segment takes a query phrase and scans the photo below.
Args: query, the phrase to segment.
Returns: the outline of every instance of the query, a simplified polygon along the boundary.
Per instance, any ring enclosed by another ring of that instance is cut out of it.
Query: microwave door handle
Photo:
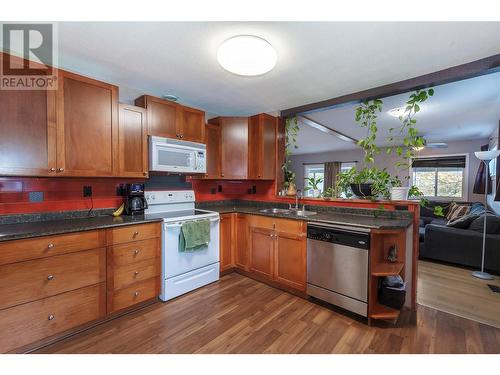
[[[194,168],[195,172],[198,168],[197,163],[198,165],[197,160],[197,153],[196,151],[193,152]]]

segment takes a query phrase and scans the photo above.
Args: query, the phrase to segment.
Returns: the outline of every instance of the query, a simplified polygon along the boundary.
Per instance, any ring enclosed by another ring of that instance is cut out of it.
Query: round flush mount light
[[[217,53],[217,59],[220,65],[226,70],[232,73],[243,76],[255,76],[264,74],[272,70],[276,64],[277,60],[277,53],[271,44],[264,39],[256,36],[248,35],[240,35],[228,39],[219,46]]]
[[[165,94],[167,95],[163,95],[163,98],[167,100],[175,102],[176,100],[177,102],[179,98],[175,95],[171,94]]]

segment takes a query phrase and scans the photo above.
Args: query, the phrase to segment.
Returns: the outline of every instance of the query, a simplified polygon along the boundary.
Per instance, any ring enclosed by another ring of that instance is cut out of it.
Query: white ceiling
[[[421,111],[416,115],[417,127],[428,142],[446,142],[488,138],[497,127],[500,119],[500,73],[495,73],[435,87],[435,95],[421,105]],[[356,139],[360,139],[366,137],[366,129],[360,127],[354,120],[354,110],[357,105],[353,104],[337,108],[308,114],[309,118]],[[297,141],[299,148],[292,153],[297,154],[317,153],[325,151],[354,149],[360,147],[352,143],[343,141],[336,137],[321,132],[306,125],[300,124],[300,129]],[[388,145],[389,128],[396,127],[400,124],[399,120],[387,113],[390,109],[401,107],[408,99],[409,93],[383,98],[383,110],[378,116],[377,123],[379,130],[376,144],[380,146]]]
[[[314,23],[292,22],[238,22],[116,23],[74,23],[64,22],[59,24],[59,65],[64,68],[120,85],[120,100],[129,102],[145,92],[153,95],[174,94],[179,96],[181,102],[203,109],[209,113],[220,115],[247,115],[263,112],[272,112],[398,81],[500,53],[500,23],[344,23],[318,22]],[[237,34],[253,34],[267,39],[277,50],[278,62],[274,70],[260,77],[240,77],[224,71],[216,62],[216,49],[226,39]]]

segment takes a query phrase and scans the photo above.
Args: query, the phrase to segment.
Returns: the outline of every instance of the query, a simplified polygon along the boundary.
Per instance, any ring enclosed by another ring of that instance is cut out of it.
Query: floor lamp
[[[486,280],[490,280],[494,279],[493,276],[486,272],[484,272],[484,260],[485,256],[486,234],[487,206],[488,185],[489,171],[489,165],[490,161],[496,158],[500,155],[500,150],[491,150],[489,151],[483,151],[475,152],[476,157],[484,162],[486,171],[485,178],[485,205],[484,220],[483,237],[482,250],[481,267],[481,271],[475,271],[471,274],[475,277]]]

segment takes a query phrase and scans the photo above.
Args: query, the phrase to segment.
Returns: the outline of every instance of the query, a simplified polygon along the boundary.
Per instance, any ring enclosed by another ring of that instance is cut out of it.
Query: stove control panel
[[[145,191],[145,197],[149,205],[161,204],[180,203],[187,203],[195,201],[195,196],[194,191],[188,190],[180,190],[176,191]]]

